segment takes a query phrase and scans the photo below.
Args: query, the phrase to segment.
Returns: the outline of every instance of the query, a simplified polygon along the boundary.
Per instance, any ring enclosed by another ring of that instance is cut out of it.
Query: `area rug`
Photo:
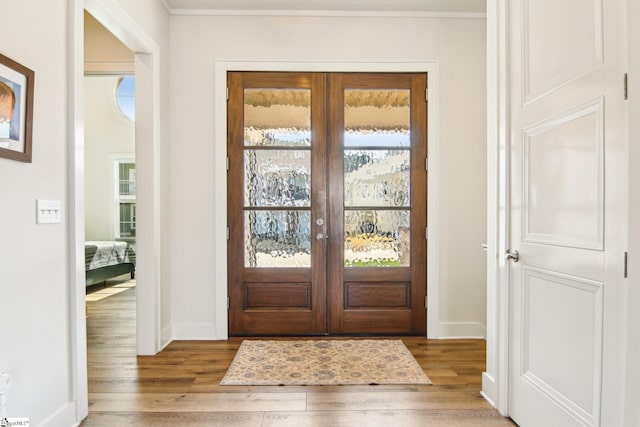
[[[401,340],[244,340],[241,345],[220,385],[351,385],[374,384],[431,384],[430,380]]]

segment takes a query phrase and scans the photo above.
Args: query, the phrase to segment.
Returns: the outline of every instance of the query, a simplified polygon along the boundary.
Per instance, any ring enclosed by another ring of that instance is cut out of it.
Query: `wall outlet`
[[[57,224],[61,222],[61,201],[44,200],[36,199],[36,224]]]

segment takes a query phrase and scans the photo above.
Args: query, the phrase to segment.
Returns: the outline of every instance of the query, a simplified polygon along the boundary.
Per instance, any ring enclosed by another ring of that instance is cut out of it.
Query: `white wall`
[[[115,202],[114,173],[114,159],[123,155],[130,155],[133,159],[135,152],[135,127],[134,122],[123,114],[118,107],[116,99],[116,87],[121,77],[115,76],[86,76],[85,81],[85,216],[86,240],[112,240],[115,236],[114,200]]]
[[[7,416],[28,417],[33,426],[69,426],[77,424],[76,401],[79,397],[74,395],[71,367],[74,359],[71,353],[70,330],[71,306],[69,236],[72,226],[67,208],[69,201],[69,154],[73,147],[72,130],[68,127],[69,93],[69,30],[73,25],[68,17],[72,0],[36,0],[28,2],[3,2],[0,23],[1,52],[35,71],[35,94],[33,140],[33,162],[29,164],[0,158],[0,235],[3,243],[0,248],[0,359],[0,371],[11,374],[12,384],[7,395]],[[35,198],[61,200],[62,220],[61,224],[35,225]],[[159,43],[162,49],[168,44],[168,14],[161,21],[162,6],[157,2],[144,2],[151,9],[135,11],[144,23],[156,30],[164,25],[163,37]],[[163,88],[166,103],[167,90]]]
[[[40,0],[35,2],[3,2],[0,17],[0,37],[3,41],[1,49],[2,53],[35,71],[35,88],[33,138],[33,162],[28,164],[0,158],[0,235],[3,243],[0,247],[0,356],[0,370],[12,375],[12,385],[7,396],[8,416],[29,417],[33,425],[39,425],[52,416],[51,424],[71,425],[76,413],[71,399],[69,322],[68,256],[67,167],[67,29],[67,10],[65,1]],[[61,200],[62,223],[50,225],[35,225],[35,198]]]
[[[175,338],[215,338],[215,289],[226,289],[227,283],[215,283],[213,263],[217,254],[214,242],[215,233],[224,233],[224,229],[214,229],[215,196],[213,162],[226,154],[214,150],[214,64],[216,60],[261,61],[357,62],[438,61],[440,85],[439,126],[439,217],[440,251],[435,255],[440,273],[439,327],[441,336],[480,336],[484,334],[486,311],[486,254],[480,247],[486,238],[485,20],[481,19],[440,19],[432,18],[330,17],[172,16],[171,21],[171,145],[166,153],[170,159],[170,229],[172,322]]]

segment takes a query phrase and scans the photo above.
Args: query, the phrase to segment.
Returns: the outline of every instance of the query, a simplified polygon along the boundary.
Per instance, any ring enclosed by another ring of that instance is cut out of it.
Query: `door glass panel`
[[[410,89],[385,89],[381,90],[361,89],[345,89],[344,94],[345,105],[344,114],[345,126],[344,147],[410,147],[410,142]]]
[[[373,206],[387,206],[408,207],[410,200],[410,150],[344,150],[344,202],[346,207]]]
[[[244,212],[245,236],[245,267],[311,267],[311,238],[310,234],[311,224],[311,215],[309,210],[299,211],[284,210],[270,211],[263,211],[249,210]]]
[[[309,89],[244,89],[244,146],[311,146],[311,93]]]
[[[344,148],[344,262],[346,267],[386,267],[409,266],[410,254],[410,148],[410,89],[345,89],[344,94]],[[360,207],[407,207],[401,210],[367,209],[353,209]]]
[[[244,157],[245,206],[309,206],[311,197],[311,152],[307,150],[255,150],[245,149]]]
[[[386,267],[409,266],[410,228],[410,210],[345,210],[344,215],[345,232],[344,241],[344,259],[346,267]]]
[[[310,105],[311,95],[309,89],[283,89],[262,88],[258,89],[244,89],[244,189],[245,267],[309,267],[311,263],[311,242],[310,238],[311,218],[310,210],[285,210],[290,207],[310,207],[311,193],[311,112]],[[275,210],[255,210],[256,207],[269,207]]]

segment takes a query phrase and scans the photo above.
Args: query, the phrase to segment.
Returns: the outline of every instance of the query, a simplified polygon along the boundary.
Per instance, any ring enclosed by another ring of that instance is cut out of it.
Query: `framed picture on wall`
[[[32,135],[34,88],[34,72],[0,53],[0,157],[30,163],[32,159]]]

